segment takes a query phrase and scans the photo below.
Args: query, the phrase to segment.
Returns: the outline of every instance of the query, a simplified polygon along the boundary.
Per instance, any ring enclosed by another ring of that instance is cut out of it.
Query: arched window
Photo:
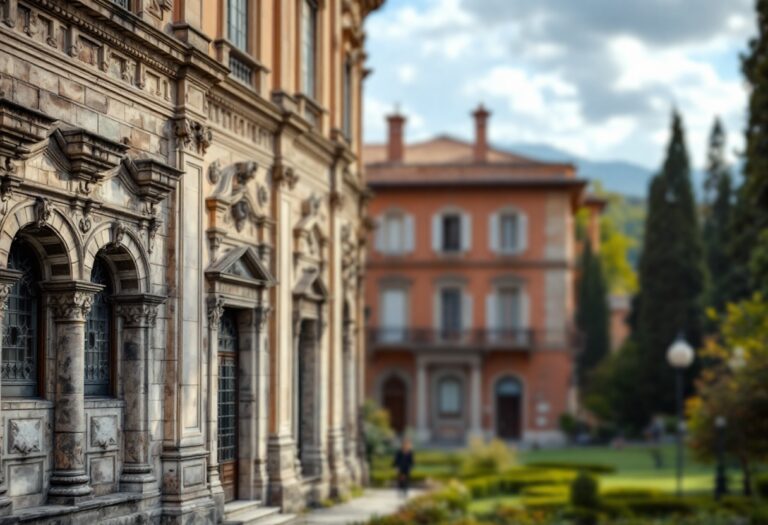
[[[39,323],[40,290],[37,284],[41,278],[37,256],[29,246],[18,240],[12,244],[8,259],[8,268],[22,272],[21,277],[13,284],[8,300],[8,307],[3,318],[2,347],[2,396],[37,396],[39,392],[38,383],[39,371],[38,367],[39,353],[38,327]]]
[[[438,384],[438,391],[439,411],[441,416],[460,416],[462,409],[462,403],[461,382],[456,377],[447,377],[440,380]]]
[[[95,294],[91,308],[87,318],[85,338],[85,368],[84,373],[85,395],[92,396],[107,396],[112,394],[112,375],[113,361],[111,340],[112,328],[112,307],[110,301],[112,293],[112,280],[106,261],[96,256],[91,274],[91,282],[105,286],[102,290]]]

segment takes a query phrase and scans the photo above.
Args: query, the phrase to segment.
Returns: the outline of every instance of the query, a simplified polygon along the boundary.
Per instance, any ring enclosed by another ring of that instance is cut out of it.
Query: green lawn
[[[624,488],[651,489],[675,494],[676,488],[676,451],[674,445],[666,445],[661,448],[662,468],[656,468],[650,448],[640,446],[626,447],[620,450],[607,447],[548,449],[522,452],[518,453],[518,461],[522,464],[546,462],[568,464],[601,464],[613,466],[616,473],[600,474],[599,479],[601,490]],[[687,455],[685,459],[684,480],[683,488],[687,495],[711,493],[713,486],[714,466],[696,462],[693,458]],[[472,501],[469,511],[475,515],[489,515],[498,505],[522,507],[524,498],[519,495],[504,495]],[[740,474],[734,470],[731,473],[730,485],[732,490],[737,492],[740,487]]]
[[[657,469],[649,448],[641,446],[626,447],[620,450],[607,447],[596,447],[541,450],[518,453],[519,460],[522,464],[535,462],[586,463],[607,464],[616,468],[616,473],[600,475],[601,489],[618,487],[635,488],[651,488],[672,493],[676,490],[676,454],[674,445],[665,445],[660,449],[664,467]],[[714,467],[696,462],[690,455],[686,455],[684,473],[684,491],[689,492],[708,492],[713,489],[714,475]],[[735,489],[738,480],[738,473],[734,471],[732,485]]]

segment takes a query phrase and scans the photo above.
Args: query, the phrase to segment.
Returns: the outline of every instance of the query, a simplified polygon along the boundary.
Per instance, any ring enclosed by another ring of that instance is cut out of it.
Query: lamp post
[[[717,416],[715,421],[717,452],[717,463],[715,481],[715,499],[718,500],[724,495],[728,493],[725,457],[725,432],[727,424],[727,419],[723,416]]]
[[[669,364],[675,369],[676,383],[677,432],[676,436],[677,448],[677,494],[680,498],[683,493],[683,467],[684,463],[683,444],[683,433],[684,429],[683,416],[683,404],[684,372],[692,363],[694,359],[694,350],[685,340],[681,333],[668,349],[666,358]]]

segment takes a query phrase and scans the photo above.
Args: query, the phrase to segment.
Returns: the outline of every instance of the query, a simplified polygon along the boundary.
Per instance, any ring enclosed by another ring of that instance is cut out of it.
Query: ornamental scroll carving
[[[54,319],[58,321],[85,321],[92,305],[93,299],[93,292],[77,291],[76,292],[56,293],[49,296],[49,306],[52,312]]]

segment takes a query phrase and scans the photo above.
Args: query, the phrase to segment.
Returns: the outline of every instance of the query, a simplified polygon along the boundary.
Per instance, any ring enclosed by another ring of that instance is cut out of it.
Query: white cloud
[[[402,64],[397,70],[397,74],[400,81],[403,85],[408,85],[413,84],[414,80],[416,80],[417,71],[415,66],[412,64]]]
[[[492,140],[503,143],[523,141],[555,145],[589,157],[626,159],[656,168],[668,138],[669,112],[674,105],[684,114],[693,160],[700,166],[713,117],[720,114],[730,132],[732,149],[740,147],[747,96],[739,74],[737,56],[755,29],[751,0],[683,0],[667,5],[664,0],[618,6],[611,0],[589,0],[577,6],[570,0],[531,2],[527,0],[389,0],[382,11],[371,18],[369,26],[371,64],[377,72],[368,82],[366,102],[376,104],[388,100],[404,102],[403,111],[409,114],[408,139],[454,131],[468,136],[471,128],[466,114],[480,100],[493,111],[490,131]],[[372,122],[366,109],[366,136],[383,137],[382,109]],[[668,16],[660,20],[658,11],[663,2]]]

